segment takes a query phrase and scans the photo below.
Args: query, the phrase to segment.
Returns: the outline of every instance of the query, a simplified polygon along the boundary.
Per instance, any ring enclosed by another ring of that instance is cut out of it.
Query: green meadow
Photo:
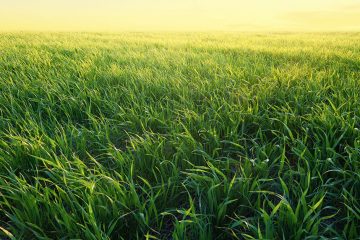
[[[0,239],[275,239],[358,239],[360,234],[360,33],[188,33],[121,33],[117,34],[73,33],[1,33],[0,38]]]

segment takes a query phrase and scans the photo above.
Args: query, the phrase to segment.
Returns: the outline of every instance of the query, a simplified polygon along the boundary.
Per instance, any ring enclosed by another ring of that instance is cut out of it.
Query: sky
[[[129,31],[360,31],[360,0],[0,0],[0,31],[94,31],[98,32]]]

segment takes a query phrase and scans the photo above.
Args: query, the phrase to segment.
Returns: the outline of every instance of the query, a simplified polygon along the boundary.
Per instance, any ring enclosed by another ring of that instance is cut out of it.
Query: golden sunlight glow
[[[130,31],[257,31],[360,31],[360,0],[0,0],[0,31]]]

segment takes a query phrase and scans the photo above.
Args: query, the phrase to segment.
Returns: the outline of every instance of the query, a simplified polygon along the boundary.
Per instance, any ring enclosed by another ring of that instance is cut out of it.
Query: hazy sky
[[[50,30],[57,31],[160,31],[205,31],[214,30],[237,31],[272,31],[276,30],[313,31],[360,31],[360,0],[0,0],[0,31],[46,31]]]

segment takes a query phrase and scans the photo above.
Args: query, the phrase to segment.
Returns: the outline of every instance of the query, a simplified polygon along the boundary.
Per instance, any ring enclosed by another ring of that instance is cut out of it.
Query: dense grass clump
[[[0,238],[19,239],[287,239],[315,239],[322,238],[355,239],[360,235],[360,33],[322,34],[172,34],[168,33],[86,34],[0,34]]]

